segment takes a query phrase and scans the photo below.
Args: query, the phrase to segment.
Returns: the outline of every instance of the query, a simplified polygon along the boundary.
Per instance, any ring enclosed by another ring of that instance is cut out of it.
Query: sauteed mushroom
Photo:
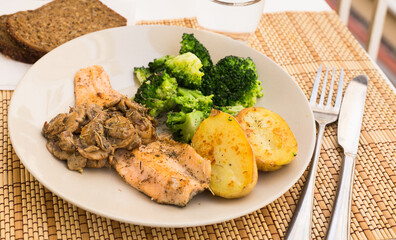
[[[116,149],[123,148],[131,150],[141,145],[154,141],[157,137],[155,129],[156,121],[147,114],[147,109],[125,97],[120,100],[109,103],[103,108],[98,105],[84,103],[70,109],[69,113],[60,113],[49,122],[45,122],[42,131],[43,136],[48,139],[47,146],[48,150],[57,158],[63,160],[67,160],[67,165],[70,170],[82,171],[84,167],[97,168],[101,168],[109,165]]]

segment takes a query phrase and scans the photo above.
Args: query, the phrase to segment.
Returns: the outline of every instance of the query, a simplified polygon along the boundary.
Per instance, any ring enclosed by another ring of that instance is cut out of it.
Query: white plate
[[[86,35],[62,45],[45,56],[32,66],[20,82],[13,95],[9,111],[9,129],[13,147],[24,165],[37,180],[52,192],[73,204],[91,212],[120,221],[147,226],[176,227],[196,226],[216,223],[235,218],[252,212],[270,203],[285,193],[301,176],[309,163],[314,146],[315,130],[313,116],[305,96],[294,80],[280,67],[264,55],[237,41],[212,33],[185,28],[164,26],[133,26],[110,29]],[[198,195],[184,208],[158,204],[128,185],[112,169],[85,169],[83,174],[68,170],[64,161],[57,160],[48,152],[45,146],[46,141],[41,134],[42,124],[61,112],[67,112],[70,106],[74,106],[73,77],[79,69],[95,64],[102,65],[109,75],[113,88],[129,96],[133,96],[138,85],[133,78],[133,67],[147,65],[150,60],[169,54],[178,54],[181,38],[184,32],[193,33],[208,49],[214,62],[227,55],[234,55],[252,58],[257,66],[259,78],[263,82],[264,95],[255,105],[265,107],[278,113],[288,122],[297,139],[299,147],[299,154],[290,165],[271,173],[260,173],[257,186],[248,196],[238,199],[228,200],[213,196],[208,191]]]

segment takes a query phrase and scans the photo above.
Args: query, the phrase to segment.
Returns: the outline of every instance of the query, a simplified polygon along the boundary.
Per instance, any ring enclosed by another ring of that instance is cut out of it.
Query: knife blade
[[[344,100],[341,106],[338,123],[338,142],[343,148],[346,153],[352,154],[356,155],[357,153],[359,138],[361,129],[361,124],[363,116],[366,95],[368,80],[367,76],[361,75],[353,79],[348,86],[344,95]]]
[[[353,181],[355,162],[355,158],[357,153],[363,116],[367,90],[368,81],[369,81],[368,77],[364,75],[361,75],[354,78],[349,84],[345,92],[340,111],[338,123],[338,142],[343,147],[344,153],[344,157],[341,168],[338,186],[327,233],[325,238],[330,240],[337,239],[350,239],[350,213]]]

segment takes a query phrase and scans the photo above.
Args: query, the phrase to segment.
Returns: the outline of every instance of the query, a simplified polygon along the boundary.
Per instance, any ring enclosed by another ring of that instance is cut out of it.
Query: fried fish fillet
[[[108,74],[104,70],[102,66],[94,65],[89,67],[79,70],[75,76],[74,81],[75,104],[76,106],[87,103],[94,103],[102,107],[113,105],[115,103],[120,101],[123,96],[118,92],[111,87],[111,85]]]
[[[131,151],[120,149],[116,151],[112,165],[124,180],[133,187],[149,196],[153,200],[159,203],[181,206],[185,206],[193,196],[209,187],[210,182],[211,168],[210,161],[201,157],[191,146],[173,141],[168,139],[166,140],[162,139],[140,147]]]

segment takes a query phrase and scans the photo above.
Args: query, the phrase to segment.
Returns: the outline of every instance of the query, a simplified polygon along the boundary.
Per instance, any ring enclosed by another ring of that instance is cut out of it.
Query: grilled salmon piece
[[[185,206],[196,194],[208,188],[210,181],[210,177],[211,165],[209,160],[203,158],[191,147],[187,144],[178,143],[169,139],[165,140],[163,139],[140,147],[131,151],[120,149],[116,151],[112,165],[124,180],[133,187],[149,196],[153,200],[159,203],[181,206]]]
[[[77,106],[81,104],[88,103],[94,103],[102,107],[114,105],[115,103],[119,102],[122,97],[122,95],[111,87],[111,85],[108,74],[104,70],[102,66],[95,65],[79,70],[75,76],[74,81],[75,105]]]

